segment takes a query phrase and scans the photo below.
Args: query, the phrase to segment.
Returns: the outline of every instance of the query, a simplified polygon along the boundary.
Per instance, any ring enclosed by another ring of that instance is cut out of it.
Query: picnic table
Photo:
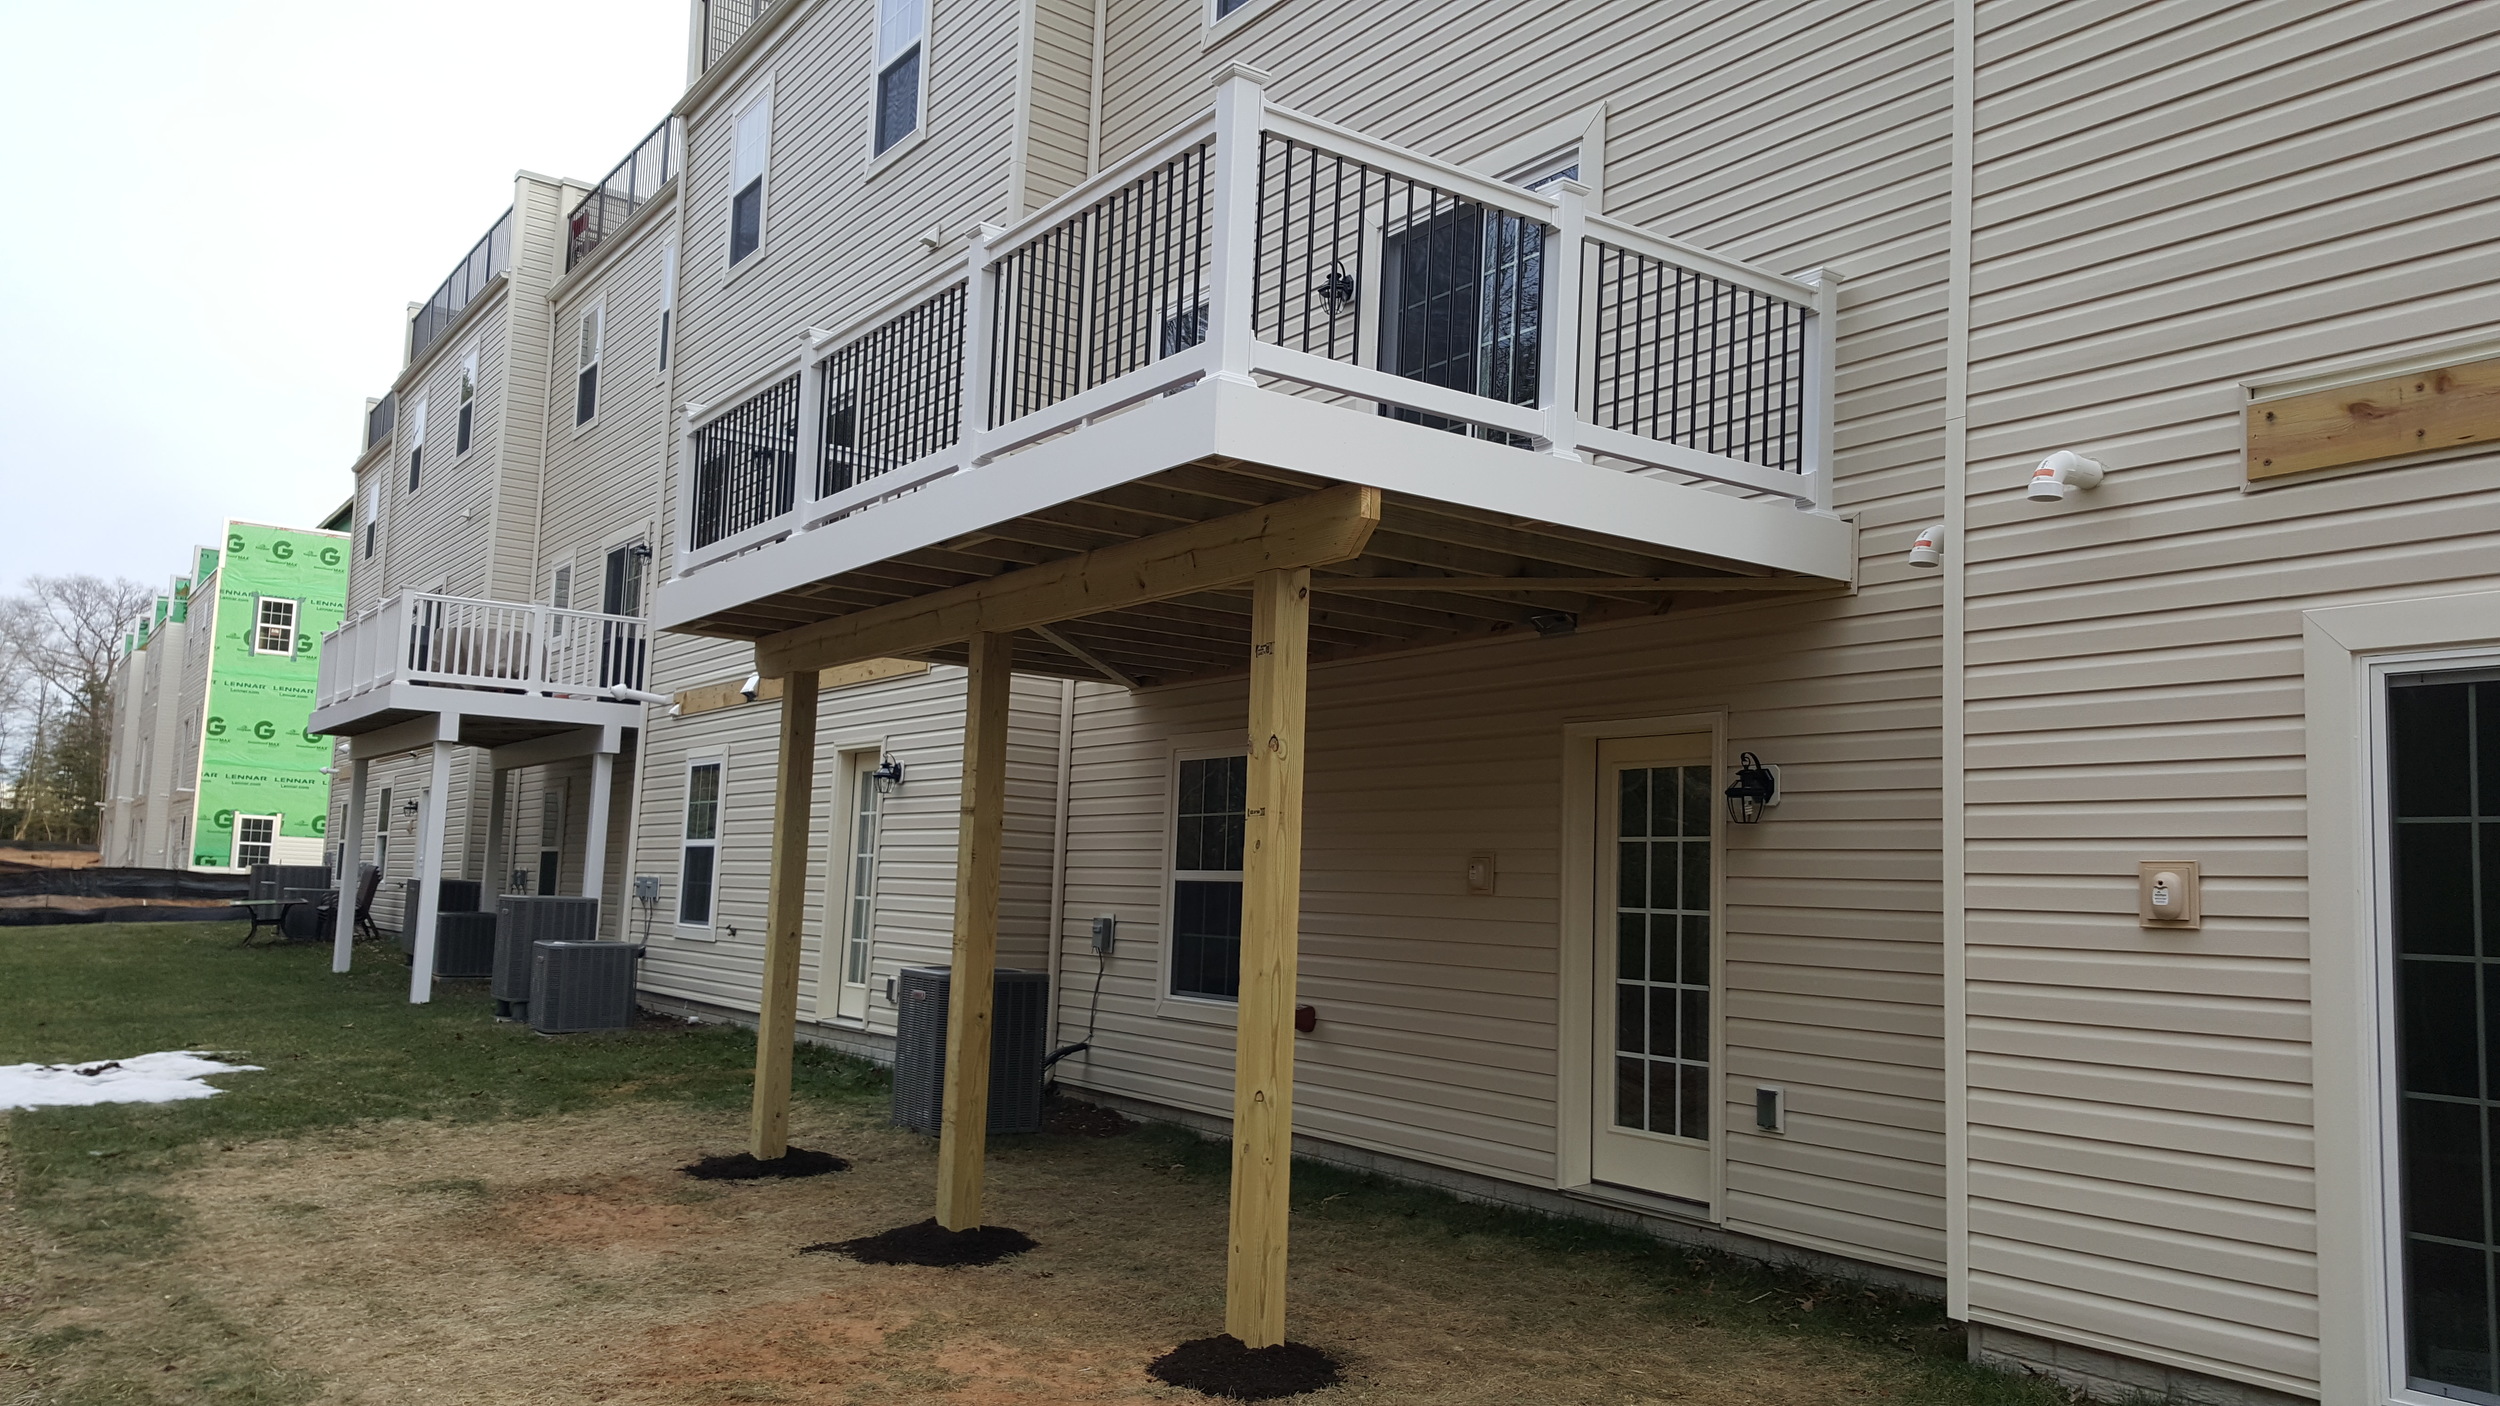
[[[231,906],[246,912],[252,924],[239,946],[250,946],[264,929],[275,931],[278,942],[307,942],[319,940],[326,926],[322,920],[325,915],[335,913],[338,891],[334,888],[289,887],[283,890],[281,897],[238,900]]]

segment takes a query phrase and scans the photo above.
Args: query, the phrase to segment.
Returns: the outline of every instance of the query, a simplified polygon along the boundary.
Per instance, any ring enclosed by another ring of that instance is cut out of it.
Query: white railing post
[[[1817,269],[1803,275],[1801,280],[1815,288],[1815,303],[1808,321],[1805,350],[1802,437],[1803,472],[1810,477],[1811,509],[1828,515],[1833,510],[1833,428],[1836,394],[1835,345],[1840,276],[1830,269]]]
[[[1216,136],[1210,180],[1211,249],[1209,274],[1210,296],[1208,339],[1215,351],[1215,378],[1242,384],[1256,384],[1252,375],[1259,202],[1259,155],[1269,74],[1236,60],[1216,72]]]
[[[792,511],[800,514],[799,521],[805,521],[805,512],[821,497],[822,433],[825,415],[821,368],[824,349],[834,340],[836,333],[812,326],[803,331],[799,373],[799,409]]]
[[[1554,246],[1544,258],[1545,284],[1542,301],[1545,323],[1541,336],[1539,403],[1546,413],[1546,453],[1580,461],[1578,404],[1582,378],[1582,342],[1583,262],[1586,240],[1586,200],[1590,188],[1576,180],[1564,178],[1545,187],[1556,202]]]
[[[397,679],[414,670],[418,664],[413,655],[419,599],[415,592],[402,592],[397,598],[397,645],[389,677]]]
[[[531,629],[526,647],[528,656],[525,666],[529,674],[528,682],[542,688],[551,686],[556,672],[555,662],[551,657],[553,637],[551,631],[552,617],[548,606],[534,602],[529,608]]]
[[[982,463],[987,439],[995,326],[996,291],[991,273],[990,246],[1005,230],[987,222],[976,224],[967,237],[965,299],[959,410],[959,447],[966,467]]]
[[[687,400],[678,409],[680,423],[676,446],[678,454],[677,545],[672,564],[672,576],[681,577],[694,571],[694,508],[698,486],[699,470],[696,454],[697,421],[708,408],[702,403]]]

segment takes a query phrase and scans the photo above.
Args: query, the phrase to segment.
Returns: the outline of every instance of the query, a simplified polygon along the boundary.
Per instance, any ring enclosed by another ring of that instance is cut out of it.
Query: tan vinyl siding
[[[1038,209],[1084,180],[1090,172],[1094,78],[1096,0],[1029,0],[1030,66],[1025,78],[1022,163],[1024,209]]]
[[[761,702],[674,720],[653,719],[634,872],[660,876],[661,903],[641,978],[643,990],[747,1012],[756,1008],[762,968],[765,898],[779,706]],[[948,962],[951,944],[961,762],[964,674],[942,667],[920,676],[827,691],[822,699],[799,1009],[803,1017],[832,1019],[815,1005],[825,928],[826,850],[836,803],[832,785],[843,749],[879,746],[905,766],[905,784],[882,801],[868,1029],[891,1034],[894,1010],[882,997],[883,982],[901,965]],[[1059,684],[1020,678],[1015,688],[1009,745],[1009,802],[998,950],[1000,965],[1039,967],[1044,964],[1059,745]],[[690,757],[726,749],[713,933],[707,940],[676,927],[686,768]]]
[[[2491,586],[2500,512],[2488,455],[2242,492],[2238,385],[2409,352],[2490,329],[2488,290],[2500,103],[2490,64],[2500,16],[2481,6],[2405,9],[2307,0],[2254,11],[2206,3],[2107,8],[1981,4],[1972,287],[1969,590],[1971,1293],[1974,1316],[2300,1392],[2316,1380],[2301,609],[2348,600]],[[2196,857],[2205,874],[2203,931],[2145,933],[2134,922],[2136,860]],[[2055,509],[2018,496],[2032,460],[2070,446],[2114,466],[2104,487]]]
[[[554,565],[569,558],[573,566],[571,605],[576,609],[601,610],[606,550],[631,533],[650,532],[653,558],[645,567],[645,609],[662,559],[660,524],[665,510],[662,465],[673,438],[665,375],[658,370],[663,254],[674,229],[673,204],[665,198],[636,214],[637,224],[625,240],[603,247],[583,278],[559,288],[550,321],[545,420],[549,441],[539,510],[530,522],[537,543],[534,573],[521,598],[549,601]],[[582,317],[594,304],[603,310],[595,416],[588,425],[575,424],[579,329]]]

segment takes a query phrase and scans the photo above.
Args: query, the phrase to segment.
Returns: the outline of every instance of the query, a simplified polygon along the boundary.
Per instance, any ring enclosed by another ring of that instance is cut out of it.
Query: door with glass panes
[[[878,749],[843,752],[835,780],[828,835],[827,883],[817,1002],[818,1016],[856,1021],[867,1018],[873,954],[881,796],[874,778],[883,754]]]
[[[2495,1155],[2500,1149],[2500,891],[2500,672],[2430,673],[2388,678],[2386,699],[2386,853],[2392,863],[2388,945],[2393,974],[2395,1157],[2399,1172],[2394,1235],[2401,1257],[2400,1283],[2404,1378],[2413,1390],[2444,1399],[2500,1404],[2500,1227],[2495,1227]]]
[[[1595,875],[1594,1050],[1591,1169],[1593,1180],[1696,1201],[1711,1200],[1715,1119],[1716,798],[1712,740],[1707,734],[1606,740],[1598,749]]]

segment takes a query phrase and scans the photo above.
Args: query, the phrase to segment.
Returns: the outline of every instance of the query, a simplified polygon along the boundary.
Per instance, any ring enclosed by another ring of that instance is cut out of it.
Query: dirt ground
[[[1159,1164],[1170,1148],[1144,1137],[1004,1143],[989,1161],[988,1219],[1030,1232],[1041,1248],[991,1267],[949,1270],[868,1266],[796,1247],[884,1230],[929,1214],[933,1144],[879,1124],[869,1112],[800,1107],[793,1142],[852,1157],[852,1171],[804,1181],[699,1183],[674,1170],[701,1155],[738,1149],[742,1118],[650,1105],[584,1116],[459,1126],[406,1122],[220,1149],[171,1185],[189,1228],[172,1254],[143,1272],[87,1280],[69,1303],[35,1285],[39,1332],[111,1334],[137,1316],[205,1303],[274,1375],[323,1403],[1065,1403],[1207,1399],[1152,1382],[1142,1367],[1176,1342],[1221,1328],[1224,1181]],[[1314,1403],[1820,1403],[1881,1398],[1874,1362],[1840,1342],[1722,1330],[1610,1267],[1323,1210],[1295,1221],[1292,1334],[1342,1358],[1348,1381]],[[163,1372],[191,1372],[214,1349],[162,1336]]]

